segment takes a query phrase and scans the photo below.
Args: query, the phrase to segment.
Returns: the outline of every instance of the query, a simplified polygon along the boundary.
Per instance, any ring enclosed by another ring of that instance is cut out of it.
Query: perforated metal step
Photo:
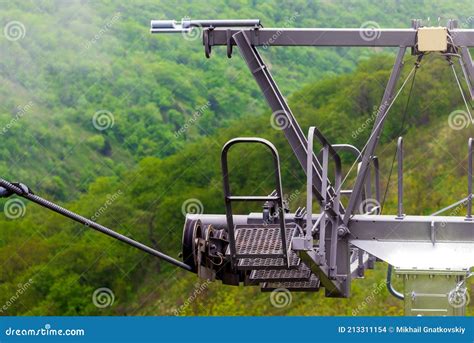
[[[262,292],[268,292],[273,291],[277,289],[286,289],[293,292],[299,292],[297,291],[306,292],[312,292],[319,291],[320,287],[320,281],[314,273],[308,281],[283,282],[266,282],[262,284],[261,289]]]
[[[253,270],[249,277],[251,281],[262,282],[276,282],[299,281],[305,281],[309,280],[311,275],[311,271],[304,263],[300,263],[299,267],[297,269],[289,270],[285,269],[281,270],[277,270],[273,269],[269,270]]]
[[[267,225],[235,225],[235,231],[236,253],[237,257],[258,257],[262,258],[269,257],[279,257],[283,256],[281,233],[281,229],[279,225],[275,224],[271,224]],[[286,242],[287,248],[289,251],[290,243],[295,231],[295,224],[286,224]],[[228,255],[230,252],[228,249]]]
[[[237,269],[242,270],[251,270],[288,269],[284,258],[238,258]],[[300,264],[300,259],[295,253],[290,251],[290,269],[296,269]]]

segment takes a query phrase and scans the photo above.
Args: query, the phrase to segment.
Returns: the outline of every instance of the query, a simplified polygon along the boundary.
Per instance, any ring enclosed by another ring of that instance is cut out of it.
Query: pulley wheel
[[[198,220],[189,220],[187,219],[184,227],[182,244],[183,262],[191,267],[193,272],[197,272],[197,259],[198,249],[197,242],[198,238],[202,238],[202,223]]]

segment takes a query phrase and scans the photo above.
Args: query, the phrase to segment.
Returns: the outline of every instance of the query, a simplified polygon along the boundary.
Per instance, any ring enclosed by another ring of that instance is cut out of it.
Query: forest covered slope
[[[311,26],[358,27],[370,20],[383,27],[408,27],[412,18],[458,18],[462,27],[472,25],[468,15],[474,8],[471,1],[448,2],[418,1],[324,1],[314,2],[294,1],[279,5],[270,2],[228,1],[224,7],[221,0],[204,1],[141,1],[119,5],[113,1],[96,2],[54,1],[35,3],[16,1],[1,3],[0,24],[20,20],[27,33],[19,40],[0,39],[0,123],[3,128],[0,173],[2,178],[27,183],[33,190],[122,233],[178,257],[184,220],[183,205],[191,198],[206,213],[224,213],[219,157],[221,148],[228,139],[238,136],[259,136],[273,141],[281,154],[284,192],[295,195],[290,206],[292,210],[305,203],[304,174],[293,156],[282,132],[272,127],[271,114],[241,58],[236,52],[230,61],[223,50],[216,48],[211,59],[205,59],[200,43],[178,36],[151,36],[148,31],[148,19],[180,18],[187,15],[198,18],[260,18],[266,27],[281,26],[307,27]],[[268,296],[258,290],[206,284],[192,304],[183,306],[202,285],[194,274],[188,275],[105,236],[23,201],[20,215],[0,216],[0,307],[10,301],[21,285],[29,284],[29,288],[0,315],[171,315],[175,314],[230,315],[392,315],[402,314],[401,303],[389,295],[384,286],[385,265],[381,264],[363,280],[355,280],[351,299],[325,299],[322,294],[294,294],[291,306],[281,309],[271,306]],[[405,136],[405,208],[407,214],[428,214],[467,196],[467,139],[474,136],[473,126],[453,127],[449,114],[465,109],[447,61],[431,54],[422,61],[407,108],[409,83],[391,110],[377,154],[381,157],[383,192],[386,186],[398,135]],[[351,143],[361,148],[366,140],[394,59],[393,50],[351,49],[275,49],[262,50],[304,131],[316,124],[332,143]],[[271,162],[265,151],[251,147],[239,147],[230,162],[233,168],[232,182],[240,193],[266,194],[273,189],[266,177]],[[108,308],[97,307],[91,299],[95,290],[105,287],[113,291],[115,302]],[[394,213],[396,196],[390,187],[383,212]],[[407,53],[402,81],[413,67],[414,58]],[[235,210],[242,213],[261,208],[241,206]],[[345,172],[353,160],[343,154]],[[354,174],[345,181],[350,189]]]
[[[10,309],[12,314],[131,314],[138,313],[171,314],[192,290],[198,280],[195,275],[187,275],[171,267],[159,264],[157,260],[89,229],[70,222],[33,205],[25,203],[24,215],[16,219],[2,219],[0,235],[2,246],[0,253],[2,257],[0,302],[6,301],[18,285],[32,278],[33,286],[21,300],[21,304]],[[236,121],[215,135],[201,138],[183,148],[179,153],[162,159],[155,157],[144,158],[137,166],[114,176],[97,178],[82,196],[67,204],[74,210],[177,257],[180,250],[184,205],[191,198],[206,213],[223,213],[223,205],[219,164],[220,149],[224,142],[235,136],[257,136],[269,139],[276,144],[282,157],[282,175],[286,195],[295,195],[290,205],[292,210],[305,202],[303,173],[290,151],[282,132],[272,127],[270,113],[264,113],[244,121]],[[415,82],[425,91],[414,90],[404,130],[406,155],[405,168],[405,202],[406,214],[428,214],[465,196],[467,184],[467,138],[474,135],[472,126],[456,131],[447,123],[451,109],[462,109],[460,97],[455,88],[446,88],[453,80],[445,61],[433,58],[425,60]],[[307,86],[292,96],[290,102],[305,131],[308,126],[318,124],[333,143],[349,142],[360,146],[371,130],[365,129],[357,139],[350,136],[368,118],[380,95],[380,82],[387,78],[392,57],[376,56],[363,63],[352,73]],[[268,295],[260,295],[257,290],[238,289],[214,284],[205,288],[210,298],[203,296],[182,313],[227,314],[243,314],[282,313],[266,303]],[[241,147],[231,156],[232,180],[236,192],[262,194],[270,192],[272,188],[267,176],[271,160],[265,151],[251,147]],[[343,304],[355,304],[365,297],[370,287],[383,281],[384,267],[380,264],[366,280],[354,282],[354,297],[336,304],[334,299],[323,300],[322,295],[296,295],[290,314],[348,314],[354,308]],[[408,92],[404,92],[394,106],[378,153],[382,158],[382,184],[385,188],[397,137],[400,133],[402,116]],[[99,286],[112,289],[117,299],[116,305],[106,310],[95,308],[89,297]],[[393,314],[401,312],[400,303],[382,290],[383,298],[377,297],[372,306],[364,309],[363,314],[384,314],[386,298]],[[394,211],[396,194],[390,189],[384,212]],[[236,206],[236,212],[244,213],[260,209]],[[253,307],[251,299],[259,299],[265,307]],[[346,172],[352,162],[349,156],[344,156]],[[317,307],[311,306],[313,297],[319,298]],[[347,187],[351,187],[353,175],[348,178]]]
[[[452,2],[438,1],[308,1],[275,2],[242,0],[236,1],[167,1],[143,0],[130,2],[108,1],[14,1],[0,2],[0,20],[5,34],[0,37],[0,124],[3,128],[0,172],[4,177],[26,180],[38,191],[44,191],[58,199],[69,200],[85,190],[97,176],[110,176],[133,166],[144,157],[153,156],[160,157],[169,156],[202,135],[213,135],[219,128],[228,126],[233,119],[258,115],[266,107],[255,83],[238,53],[230,60],[225,57],[225,48],[215,48],[211,59],[205,59],[199,35],[153,35],[148,32],[150,19],[211,18],[259,18],[266,27],[409,27],[412,18],[421,18],[433,24],[457,17],[464,28],[472,25],[472,3],[468,0]],[[360,60],[379,51],[370,49],[324,48],[276,48],[262,49],[262,53],[285,94],[293,94],[303,84],[352,71]],[[180,129],[199,112],[199,122],[183,133]]]

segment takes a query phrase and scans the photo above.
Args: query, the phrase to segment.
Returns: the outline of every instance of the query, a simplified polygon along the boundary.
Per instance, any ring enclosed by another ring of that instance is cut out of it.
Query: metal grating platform
[[[281,235],[280,231],[281,229],[279,225],[272,224],[270,225],[235,225],[235,231],[236,253],[237,257],[261,257],[259,258],[282,256],[283,254]],[[291,239],[295,231],[295,226],[290,224],[286,226],[287,249],[290,250]]]
[[[242,270],[258,270],[281,269],[288,269],[284,258],[238,258],[237,269]],[[300,259],[294,252],[290,252],[290,269],[296,269],[300,264]]]
[[[269,270],[253,270],[250,275],[250,280],[258,282],[275,282],[298,281],[308,281],[311,275],[311,270],[302,262],[297,269],[293,269],[287,270],[288,269],[276,270],[275,269]]]
[[[320,280],[314,273],[308,281],[283,282],[266,282],[262,284],[261,289],[262,292],[268,292],[273,291],[277,289],[286,289],[289,291],[296,292],[300,291],[305,292],[315,291],[319,291],[320,287]]]

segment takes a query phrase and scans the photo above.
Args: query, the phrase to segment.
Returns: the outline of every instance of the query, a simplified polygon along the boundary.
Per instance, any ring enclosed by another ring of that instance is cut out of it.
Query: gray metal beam
[[[431,226],[433,222],[437,231],[437,242],[449,242],[453,243],[464,242],[474,242],[474,222],[468,220],[463,216],[418,216],[408,215],[404,216],[402,220],[396,219],[396,215],[353,215],[348,225],[350,230],[349,239],[372,240],[411,241],[422,241],[431,242]],[[199,220],[205,225],[211,224],[218,228],[225,228],[227,223],[225,214],[188,214],[187,217],[191,220]],[[234,215],[233,220],[235,224],[259,224],[263,223],[263,218],[262,213],[251,213],[248,215]],[[294,213],[289,213],[284,215],[287,223],[294,222]],[[313,214],[313,225],[318,219],[321,214]]]
[[[393,97],[395,88],[399,78],[403,65],[403,58],[406,51],[406,47],[401,47],[399,51],[382,99],[374,125],[361,160],[361,166],[344,216],[343,223],[347,225],[354,209],[358,206],[367,175],[368,170],[383,128],[383,124],[386,118],[387,111],[389,110],[391,101]]]
[[[353,29],[319,28],[298,29],[284,28],[255,29],[243,29],[245,33],[253,46],[325,46],[329,47],[333,46],[342,47],[414,47],[416,43],[417,30],[412,28],[408,29],[379,29],[361,28]],[[456,46],[474,47],[474,30],[452,29],[450,33]],[[232,36],[243,30],[228,29],[217,28],[209,30],[211,46],[228,45],[228,30]],[[237,44],[231,41],[232,46]]]
[[[452,29],[454,30],[450,30],[450,33],[453,38],[454,43],[456,46],[469,47],[474,47],[474,30],[472,29]]]
[[[460,62],[465,79],[468,86],[469,94],[470,92],[471,99],[474,99],[474,66],[471,55],[468,48],[464,47],[459,48],[461,57]]]
[[[330,297],[349,297],[350,293],[350,287],[348,290],[340,278],[335,280],[328,277],[328,272],[327,268],[316,263],[317,257],[315,251],[300,251],[298,255],[302,260],[320,280],[322,285],[326,290],[325,296]],[[348,282],[347,282],[350,286],[350,276]]]
[[[396,215],[354,215],[349,222],[350,239],[369,240],[413,241],[422,241],[431,242],[431,226],[433,222],[437,232],[437,237],[436,242],[450,242],[454,243],[461,242],[474,242],[474,222],[465,220],[465,217],[453,216],[414,216],[408,215],[403,217],[403,219],[396,219]]]

